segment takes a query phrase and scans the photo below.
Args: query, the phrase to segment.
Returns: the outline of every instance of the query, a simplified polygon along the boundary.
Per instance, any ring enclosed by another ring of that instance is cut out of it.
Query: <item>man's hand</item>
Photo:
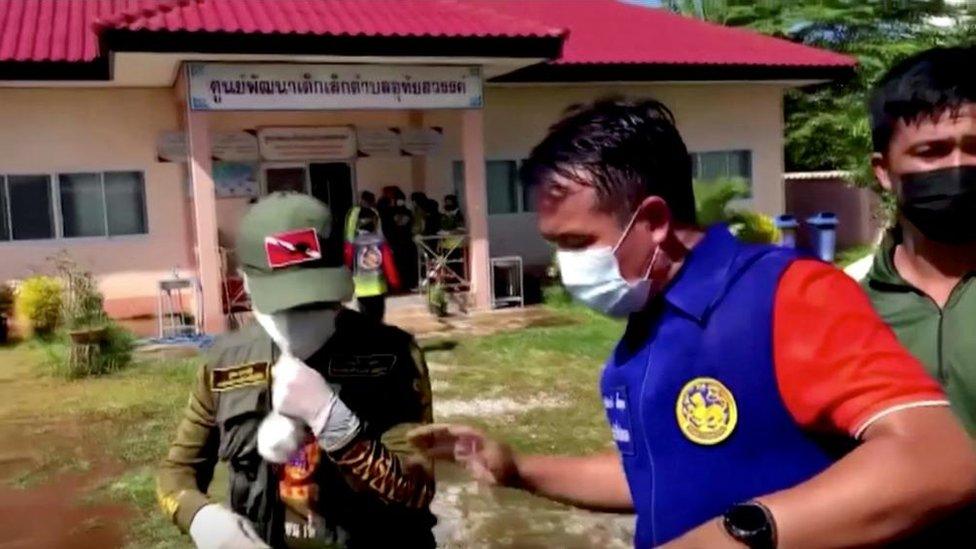
[[[516,487],[521,484],[515,454],[508,445],[490,438],[480,431],[471,427],[461,425],[433,424],[412,429],[406,436],[409,442],[429,458],[451,461],[464,465],[474,478],[485,483],[504,486]]]
[[[262,421],[257,434],[257,444],[260,455],[267,461],[278,464],[285,463],[301,446],[306,436],[304,424],[297,420],[285,416],[273,411]]]
[[[361,424],[358,418],[339,398],[337,393],[319,373],[300,360],[288,354],[283,354],[273,368],[272,395],[272,404],[275,412],[305,422],[327,452],[335,451],[349,443],[360,431]]]
[[[230,511],[218,504],[209,504],[200,509],[194,517],[189,530],[190,535],[197,549],[270,549],[269,545],[264,542],[247,519]]]
[[[491,439],[477,429],[460,425],[435,424],[414,429],[407,433],[407,440],[428,458],[451,461],[464,465],[475,479],[490,484],[522,489],[543,497],[585,509],[613,512],[633,512],[633,504],[619,455],[615,452],[580,457],[570,456],[518,455],[507,444]]]
[[[301,420],[309,426],[317,437],[324,429],[338,397],[321,375],[302,361],[288,354],[283,354],[273,367],[272,400],[273,407],[279,414]]]

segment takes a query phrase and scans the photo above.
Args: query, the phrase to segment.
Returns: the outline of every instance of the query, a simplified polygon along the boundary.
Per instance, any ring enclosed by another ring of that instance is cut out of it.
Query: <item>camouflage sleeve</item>
[[[205,367],[201,366],[192,392],[173,441],[159,469],[157,477],[157,500],[164,513],[186,533],[189,529],[190,523],[198,510],[210,502],[206,495],[217,459],[219,436],[215,421],[215,407],[212,393],[209,387]]]
[[[362,435],[340,450],[332,452],[330,456],[352,485],[360,490],[373,492],[385,502],[410,508],[423,508],[428,506],[434,495],[433,465],[416,454],[406,440],[405,434],[409,429],[420,424],[433,422],[430,379],[423,353],[413,341],[411,347],[412,364],[403,371],[403,388],[400,401],[395,403],[400,411],[401,422],[384,432],[380,440],[369,438]]]

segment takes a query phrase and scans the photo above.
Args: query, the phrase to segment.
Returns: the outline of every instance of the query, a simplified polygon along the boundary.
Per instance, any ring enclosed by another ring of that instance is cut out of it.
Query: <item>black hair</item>
[[[427,200],[427,195],[423,192],[415,191],[410,194],[411,201],[420,204]]]
[[[557,176],[595,187],[601,208],[628,217],[647,196],[660,196],[668,204],[673,219],[686,223],[695,223],[695,204],[692,183],[692,164],[686,146],[677,129],[672,112],[661,102],[651,99],[628,101],[616,99],[603,99],[590,104],[572,107],[564,118],[551,127],[548,134],[532,151],[522,166],[520,175],[525,186],[533,186]]]
[[[936,118],[948,112],[955,114],[966,103],[976,103],[976,73],[971,69],[976,62],[976,45],[965,47],[939,48],[930,49],[903,60],[895,65],[881,78],[872,91],[869,104],[874,152],[883,153],[887,151],[897,122],[915,123],[925,117]]]
[[[361,201],[370,204],[375,204],[376,200],[375,194],[370,191],[363,191],[361,194]]]

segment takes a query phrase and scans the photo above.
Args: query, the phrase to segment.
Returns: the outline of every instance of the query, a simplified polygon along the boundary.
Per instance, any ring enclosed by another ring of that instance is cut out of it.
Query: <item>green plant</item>
[[[14,307],[16,316],[21,325],[32,335],[46,337],[54,333],[60,322],[63,297],[63,289],[61,283],[57,278],[46,276],[34,276],[23,280],[16,294]]]
[[[720,223],[728,223],[731,231],[743,241],[755,243],[778,243],[781,236],[772,218],[759,212],[733,209],[730,204],[734,200],[749,197],[749,188],[747,183],[740,179],[732,178],[694,182],[697,221],[704,226]]]
[[[431,284],[428,289],[428,306],[432,313],[439,317],[443,317],[447,315],[448,301],[447,293],[444,287],[441,283],[437,282]]]
[[[104,326],[105,332],[99,344],[89,346],[73,344],[65,334],[45,342],[41,346],[49,370],[55,376],[70,379],[79,379],[104,375],[120,371],[132,364],[136,338],[132,333],[115,323],[110,322]],[[77,359],[77,353],[88,353],[83,360]],[[97,350],[88,348],[97,346]]]
[[[781,234],[771,217],[758,212],[748,211],[736,211],[730,216],[729,223],[731,231],[740,239],[746,242],[768,244],[774,244],[780,242]]]
[[[4,283],[0,283],[0,315],[6,316],[10,317],[13,311],[15,295],[13,288],[10,284]]]
[[[62,318],[64,326],[71,330],[89,329],[102,326],[106,323],[107,317],[103,308],[103,297],[98,289],[96,280],[90,272],[84,270],[73,260],[65,252],[50,259],[63,283],[65,293],[62,305]]]

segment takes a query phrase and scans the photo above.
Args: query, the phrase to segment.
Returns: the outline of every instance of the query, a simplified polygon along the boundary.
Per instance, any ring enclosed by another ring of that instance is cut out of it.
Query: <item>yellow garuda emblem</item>
[[[713,378],[699,377],[688,382],[681,390],[678,396],[676,407],[677,422],[682,433],[691,441],[703,445],[713,445],[722,442],[731,435],[737,423],[737,408],[733,395],[725,385]]]

